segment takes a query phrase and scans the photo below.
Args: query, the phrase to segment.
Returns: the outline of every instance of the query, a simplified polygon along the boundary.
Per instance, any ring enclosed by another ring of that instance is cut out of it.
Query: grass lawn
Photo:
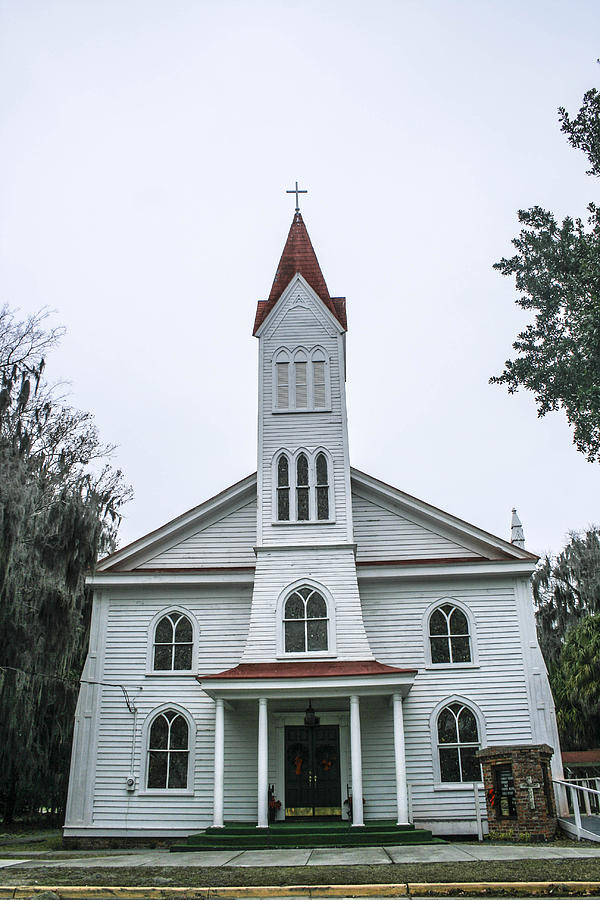
[[[217,867],[188,867],[74,868],[44,868],[42,860],[39,867],[23,869],[13,867],[0,870],[0,885],[26,884],[60,885],[153,886],[159,878],[159,884],[174,886],[242,886],[319,884],[323,885],[344,884],[469,881],[600,881],[600,858],[586,859],[492,861],[478,862],[401,864],[395,865],[315,866],[259,868]]]
[[[33,829],[23,829],[18,831],[6,832],[0,832],[0,857],[4,851],[18,852],[22,852],[26,850],[45,851],[62,850],[62,829]]]

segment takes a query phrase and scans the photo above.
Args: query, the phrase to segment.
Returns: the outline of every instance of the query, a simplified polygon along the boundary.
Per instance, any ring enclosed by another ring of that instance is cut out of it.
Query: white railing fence
[[[567,809],[574,817],[577,839],[580,840],[582,835],[582,822],[581,818],[582,812],[586,815],[600,815],[600,778],[587,779],[553,780],[557,794],[557,805],[559,809]],[[590,787],[588,783],[594,783],[595,787]]]

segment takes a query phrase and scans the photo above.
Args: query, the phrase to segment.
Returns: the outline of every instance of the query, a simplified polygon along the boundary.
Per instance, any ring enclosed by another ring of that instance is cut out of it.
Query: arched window
[[[429,635],[432,664],[457,663],[467,663],[472,662],[471,644],[468,619],[463,611],[450,603],[445,603],[434,610],[430,617],[429,624]]]
[[[477,720],[472,710],[460,702],[454,702],[439,711],[437,722],[437,731],[440,772],[442,782],[477,782],[481,780],[481,770],[479,761],[476,756],[476,752],[480,747],[480,741]]]
[[[293,350],[281,346],[274,354],[272,378],[273,382],[272,396],[273,412],[300,412],[320,410],[324,411],[331,407],[330,384],[329,386],[330,370],[328,358],[324,350],[319,347],[312,348],[298,347]]]
[[[279,409],[288,409],[290,406],[289,392],[290,386],[289,369],[290,367],[288,354],[285,351],[278,354],[276,360],[275,372],[276,384],[275,388],[276,406]]]
[[[335,520],[333,482],[333,462],[327,451],[319,449],[311,451],[299,448],[295,453],[281,448],[274,456],[272,464],[272,500],[273,518],[275,522],[301,523],[318,521],[330,524]]]
[[[308,396],[307,357],[305,351],[298,351],[294,358],[294,387],[295,407],[298,409],[306,409],[308,406]]]
[[[320,350],[315,350],[312,356],[312,377],[313,399],[313,404],[315,409],[325,408],[327,399],[326,380],[326,361],[324,353]]]
[[[329,618],[326,601],[317,590],[309,586],[304,586],[294,590],[285,601],[283,618],[284,634],[284,653],[299,653],[323,651],[327,651],[329,646],[328,633]]]
[[[278,521],[289,521],[290,517],[290,499],[289,476],[289,462],[285,454],[281,454],[277,463],[277,517]]]
[[[309,469],[307,456],[301,452],[296,461],[296,516],[298,521],[306,521],[310,519],[309,498]]]
[[[182,714],[171,708],[159,713],[153,721],[149,729],[148,746],[147,789],[186,789],[188,785],[189,751],[189,729],[187,721]]]
[[[316,456],[316,498],[317,520],[329,520],[329,494],[328,467],[326,455],[321,452]]]
[[[190,620],[184,615],[176,610],[162,617],[157,623],[154,634],[153,661],[153,671],[189,671],[192,667],[193,637],[193,629]]]

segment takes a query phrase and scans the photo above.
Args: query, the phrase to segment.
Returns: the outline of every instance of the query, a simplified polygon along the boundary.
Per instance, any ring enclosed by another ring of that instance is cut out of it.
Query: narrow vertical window
[[[279,458],[277,468],[277,519],[280,521],[289,521],[290,516],[289,505],[289,465],[287,457],[282,454]]]
[[[300,409],[307,408],[308,404],[307,375],[307,364],[304,358],[300,357],[294,361],[295,381],[295,407]]]
[[[313,398],[314,408],[324,408],[326,405],[326,392],[325,369],[325,360],[317,358],[313,360]]]
[[[318,520],[329,520],[329,492],[327,459],[324,453],[318,453],[316,460],[316,494],[317,516]]]
[[[305,521],[309,519],[309,476],[308,461],[306,455],[302,453],[297,459],[296,470],[296,486],[297,518],[298,521]]]
[[[276,364],[277,380],[277,407],[283,409],[289,408],[289,365],[288,361],[281,361]]]

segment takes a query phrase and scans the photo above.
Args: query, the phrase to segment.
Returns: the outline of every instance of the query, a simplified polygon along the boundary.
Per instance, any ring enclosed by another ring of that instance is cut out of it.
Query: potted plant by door
[[[348,820],[353,822],[353,798],[351,794],[349,794],[344,802],[344,806],[347,806],[348,810]],[[364,809],[365,799],[363,797],[362,801]]]
[[[278,811],[281,809],[281,802],[275,797],[274,790],[274,785],[269,785],[268,792],[268,804],[269,822],[272,823],[276,821]]]

